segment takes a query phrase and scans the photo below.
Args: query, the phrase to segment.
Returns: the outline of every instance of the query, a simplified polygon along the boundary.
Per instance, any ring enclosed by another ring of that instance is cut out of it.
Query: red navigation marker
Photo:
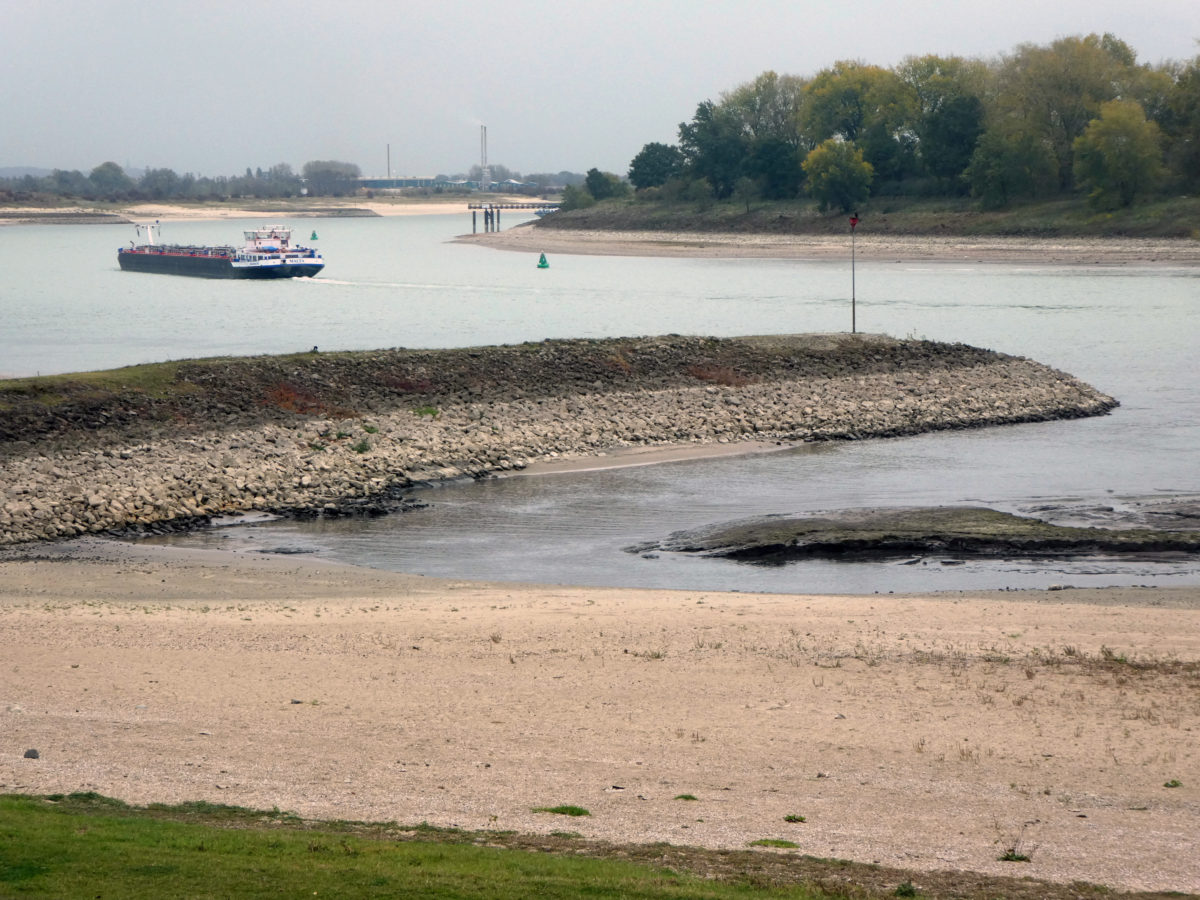
[[[858,215],[852,215],[849,220],[849,223],[852,230],[854,230],[859,221]]]

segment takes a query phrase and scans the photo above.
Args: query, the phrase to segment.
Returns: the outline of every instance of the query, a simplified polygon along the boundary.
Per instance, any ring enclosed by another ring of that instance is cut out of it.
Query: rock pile
[[[335,515],[357,510],[380,511],[404,489],[423,482],[522,469],[532,461],[592,454],[638,445],[755,441],[796,442],[894,436],[935,430],[1100,415],[1117,405],[1114,400],[1069,376],[1031,361],[952,345],[887,341],[882,346],[921,344],[923,365],[888,365],[887,354],[863,354],[861,339],[845,352],[857,365],[814,367],[803,362],[811,342],[776,338],[743,344],[744,367],[726,345],[720,363],[687,363],[687,377],[630,374],[627,355],[614,365],[623,377],[612,384],[575,365],[521,376],[505,395],[494,384],[384,402],[377,396],[366,413],[321,406],[280,416],[277,408],[255,421],[244,412],[224,419],[214,413],[210,429],[173,436],[134,430],[77,435],[73,440],[11,442],[0,463],[0,545],[117,530],[154,531],[194,526],[214,516],[256,510]],[[449,377],[424,357],[422,380],[442,383]],[[468,365],[496,348],[454,356]],[[221,396],[220,409],[228,409],[232,398]]]

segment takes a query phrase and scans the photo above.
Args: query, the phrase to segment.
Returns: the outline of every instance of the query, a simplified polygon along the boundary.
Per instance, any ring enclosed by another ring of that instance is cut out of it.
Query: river
[[[382,520],[268,524],[224,529],[173,539],[190,545],[312,552],[355,563],[442,576],[562,583],[801,592],[872,592],[1076,585],[1200,583],[1195,563],[1082,560],[1064,564],[926,560],[913,565],[811,562],[772,567],[682,557],[641,558],[622,548],[680,529],[753,515],[883,505],[982,503],[1017,512],[1047,505],[1122,508],[1147,497],[1200,494],[1200,364],[1200,270],[1194,267],[903,263],[859,254],[855,274],[858,330],[966,343],[1036,359],[1080,377],[1122,402],[1119,410],[1100,418],[801,448],[768,454],[442,486],[422,493],[429,508]],[[10,226],[1,229],[0,374],[68,372],[188,357],[384,347],[456,347],[554,338],[686,333],[716,335],[846,331],[850,323],[850,260],[678,259],[553,255],[548,269],[538,270],[536,256],[450,242],[471,225],[466,211],[452,215],[291,221],[304,239],[315,229],[328,266],[316,279],[279,282],[225,282],[120,272],[115,249],[134,236],[129,226]],[[265,222],[167,222],[163,239],[187,243],[238,243],[241,229]]]

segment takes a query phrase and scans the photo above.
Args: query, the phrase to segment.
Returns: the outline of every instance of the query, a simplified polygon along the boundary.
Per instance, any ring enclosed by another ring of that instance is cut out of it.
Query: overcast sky
[[[1200,53],[1200,4],[1195,0],[909,0],[823,0],[438,0],[257,0],[136,3],[129,0],[0,0],[0,165],[89,170],[104,161],[220,176],[285,162],[298,169],[309,160],[334,159],[357,163],[365,174],[386,174],[388,143],[393,175],[463,172],[480,161],[480,125],[488,126],[488,160],[524,173],[597,168],[622,174],[646,142],[676,143],[678,123],[691,119],[696,106],[769,70],[808,77],[841,58],[890,67],[909,55],[999,56],[1024,42],[1046,44],[1058,37],[1110,31],[1131,45],[1142,62],[1190,59]]]

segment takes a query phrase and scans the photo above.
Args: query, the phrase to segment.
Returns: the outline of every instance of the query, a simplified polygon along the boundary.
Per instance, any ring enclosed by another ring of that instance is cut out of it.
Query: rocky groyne
[[[239,361],[211,361],[176,366],[172,391],[114,390],[102,396],[61,386],[53,401],[34,397],[29,386],[0,396],[0,545],[103,532],[187,528],[215,516],[259,510],[324,515],[383,511],[415,483],[520,470],[536,460],[597,454],[640,445],[847,440],[1103,414],[1117,402],[1070,376],[1029,360],[958,345],[845,335],[723,339],[678,337],[569,341],[450,351],[382,351],[370,354],[318,354]]]

